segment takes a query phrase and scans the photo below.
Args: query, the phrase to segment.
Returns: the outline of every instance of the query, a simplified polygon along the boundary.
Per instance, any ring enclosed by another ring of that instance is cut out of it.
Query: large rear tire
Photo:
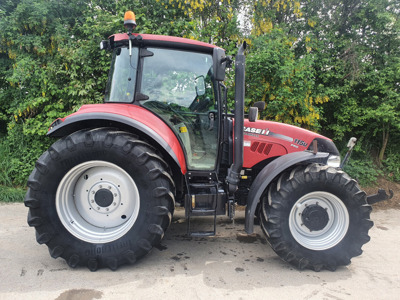
[[[83,265],[93,271],[103,267],[108,267],[113,270],[126,263],[132,263],[149,252],[153,246],[159,243],[171,221],[174,205],[174,185],[166,164],[151,146],[131,134],[111,129],[103,128],[79,131],[57,141],[39,158],[28,182],[29,189],[25,198],[25,205],[29,207],[28,224],[36,228],[36,237],[39,244],[46,244],[52,257],[63,257],[71,267]]]
[[[366,194],[358,187],[357,183],[341,170],[327,166],[323,166],[316,164],[306,166],[300,166],[290,171],[283,173],[276,181],[272,183],[262,200],[261,225],[269,243],[274,251],[283,259],[299,269],[312,269],[316,271],[323,269],[334,270],[339,266],[349,264],[352,257],[360,255],[362,245],[369,241],[368,231],[374,224],[369,219],[371,208],[366,201]]]

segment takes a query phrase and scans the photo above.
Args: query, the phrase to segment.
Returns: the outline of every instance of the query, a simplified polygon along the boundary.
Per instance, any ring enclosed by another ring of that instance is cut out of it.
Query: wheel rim
[[[59,184],[56,195],[56,207],[59,218],[66,229],[74,236],[81,240],[92,243],[105,243],[113,241],[125,235],[133,226],[138,216],[140,205],[140,198],[138,189],[134,181],[126,171],[114,164],[103,161],[89,161],[76,166],[65,175]]]
[[[345,204],[337,197],[331,193],[323,192],[312,192],[301,197],[293,206],[289,218],[289,227],[293,237],[296,241],[306,248],[313,250],[325,250],[334,247],[343,239],[347,232],[349,225],[349,215]]]

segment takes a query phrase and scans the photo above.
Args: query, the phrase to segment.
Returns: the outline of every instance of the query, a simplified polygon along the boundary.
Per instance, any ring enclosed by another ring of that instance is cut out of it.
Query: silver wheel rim
[[[313,250],[324,250],[332,248],[342,240],[346,234],[349,226],[349,215],[346,207],[340,199],[331,193],[323,192],[312,192],[301,197],[293,206],[289,216],[289,227],[292,235],[295,240],[304,247]],[[323,226],[317,230],[312,230],[304,224],[304,214],[307,207],[315,207],[319,210],[323,209],[326,213],[328,220],[324,222]]]
[[[126,171],[114,164],[103,161],[88,161],[76,166],[65,175],[59,184],[56,195],[56,208],[59,218],[66,229],[74,236],[81,240],[91,243],[105,243],[113,241],[125,235],[133,226],[138,216],[140,205],[140,200],[138,188],[133,180]]]

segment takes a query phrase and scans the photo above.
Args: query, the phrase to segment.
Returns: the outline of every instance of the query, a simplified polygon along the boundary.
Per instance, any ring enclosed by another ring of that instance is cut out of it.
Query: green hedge
[[[14,202],[21,202],[23,201],[25,196],[26,190],[21,188],[16,188],[8,187],[0,185],[0,202],[5,202],[9,203]]]

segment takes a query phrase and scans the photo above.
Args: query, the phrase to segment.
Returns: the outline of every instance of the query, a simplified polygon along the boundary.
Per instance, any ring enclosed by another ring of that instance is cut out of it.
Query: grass
[[[0,202],[10,203],[17,202],[23,202],[26,193],[26,189],[18,188],[8,187],[0,185]]]

